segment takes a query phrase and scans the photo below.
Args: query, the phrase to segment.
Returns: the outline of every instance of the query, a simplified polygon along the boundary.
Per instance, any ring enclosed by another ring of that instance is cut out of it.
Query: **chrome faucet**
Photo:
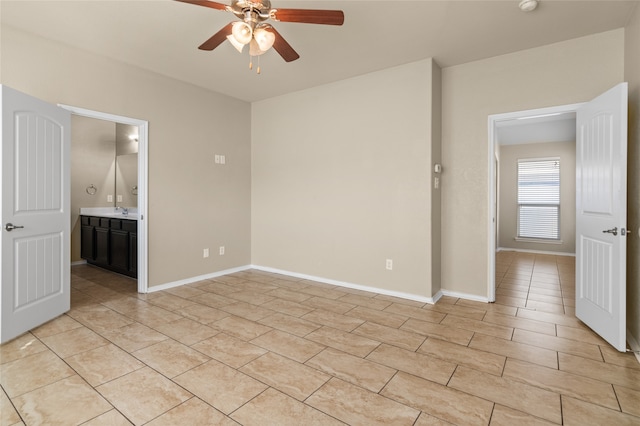
[[[122,210],[122,214],[126,216],[127,214],[128,216],[128,208],[124,207],[116,206],[115,209],[116,211],[121,210]]]

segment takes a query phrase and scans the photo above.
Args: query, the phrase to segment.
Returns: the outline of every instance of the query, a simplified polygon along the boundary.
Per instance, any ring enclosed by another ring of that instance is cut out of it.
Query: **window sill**
[[[563,240],[553,240],[543,239],[527,238],[523,238],[517,237],[513,239],[518,242],[538,243],[545,244],[550,244],[559,245],[563,244]]]

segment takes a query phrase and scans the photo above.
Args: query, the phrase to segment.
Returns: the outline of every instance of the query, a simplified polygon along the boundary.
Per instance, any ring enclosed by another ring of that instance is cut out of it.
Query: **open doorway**
[[[539,119],[570,113],[576,113],[576,127],[579,131],[576,138],[576,226],[575,285],[575,316],[620,351],[626,351],[626,289],[627,179],[628,83],[623,82],[602,93],[587,103],[489,116],[489,194],[489,256],[488,299],[494,302],[496,298],[496,240],[495,235],[496,219],[495,199],[499,196],[494,187],[494,156],[499,144],[500,123],[516,120]]]
[[[573,175],[573,192],[568,184],[563,197],[572,197],[573,209],[569,208],[562,211],[562,204],[558,209],[558,214],[564,213],[566,217],[575,216],[575,122],[576,112],[582,104],[570,105],[500,114],[489,116],[489,193],[489,231],[488,300],[492,302],[496,300],[496,253],[500,248],[542,253],[546,252],[563,254],[575,252],[575,223],[568,219],[569,224],[563,227],[561,221],[557,238],[549,239],[543,243],[533,238],[521,238],[519,230],[519,205],[517,199],[518,167],[517,159],[541,160],[559,158],[559,152],[573,152],[573,158],[568,154],[569,163],[564,172]],[[499,185],[500,181],[509,181],[509,185]],[[562,145],[572,143],[571,150]],[[545,153],[545,147],[556,151]],[[512,188],[509,192],[505,191],[506,187]],[[508,210],[502,206],[511,206]],[[571,208],[571,203],[564,202]]]
[[[90,198],[99,196],[104,199],[105,206],[115,208],[129,208],[135,199],[138,220],[137,229],[137,289],[139,293],[146,293],[148,288],[148,233],[147,218],[148,198],[147,194],[148,140],[148,122],[143,120],[120,116],[64,105],[59,105],[71,112],[75,118],[84,118],[94,120],[108,129],[113,128],[113,141],[105,143],[114,145],[104,150],[104,156],[112,156],[106,162],[103,180],[99,183],[89,182],[72,183],[72,187],[80,185]],[[118,167],[118,154],[115,141],[118,132],[136,136],[137,153],[135,158],[128,152],[121,152],[122,156],[121,167]],[[131,168],[137,169],[137,177],[131,177]],[[116,190],[119,181],[122,190]],[[73,212],[72,221],[77,212]],[[85,123],[79,120],[75,123]],[[105,190],[105,187],[113,189]]]

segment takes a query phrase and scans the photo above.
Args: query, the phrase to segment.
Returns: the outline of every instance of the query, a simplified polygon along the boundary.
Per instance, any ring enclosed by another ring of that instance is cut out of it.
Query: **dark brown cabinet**
[[[95,258],[91,260],[93,260],[98,264],[109,264],[110,251],[109,242],[109,229],[101,227],[95,227],[95,250]]]
[[[101,267],[126,275],[137,278],[137,221],[133,220],[87,216],[81,216],[81,257],[91,264]]]

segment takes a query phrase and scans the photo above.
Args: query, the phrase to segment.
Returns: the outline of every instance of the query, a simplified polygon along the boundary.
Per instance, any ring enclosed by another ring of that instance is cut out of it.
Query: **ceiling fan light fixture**
[[[268,51],[273,45],[275,41],[275,34],[271,32],[266,30],[265,28],[259,27],[254,30],[253,36],[261,51],[264,52]]]
[[[249,52],[250,56],[258,56],[262,55],[267,52],[266,51],[261,49],[258,43],[255,39],[252,39],[250,43],[249,44]]]
[[[232,30],[232,35],[238,43],[244,45],[249,43],[252,39],[253,35],[253,31],[250,25],[245,22],[238,21],[233,23]]]
[[[538,5],[538,0],[521,0],[519,3],[519,8],[524,12],[528,12],[532,11],[536,9]]]
[[[241,43],[238,42],[233,35],[229,35],[225,38],[237,49],[239,53],[242,53],[245,45]]]

